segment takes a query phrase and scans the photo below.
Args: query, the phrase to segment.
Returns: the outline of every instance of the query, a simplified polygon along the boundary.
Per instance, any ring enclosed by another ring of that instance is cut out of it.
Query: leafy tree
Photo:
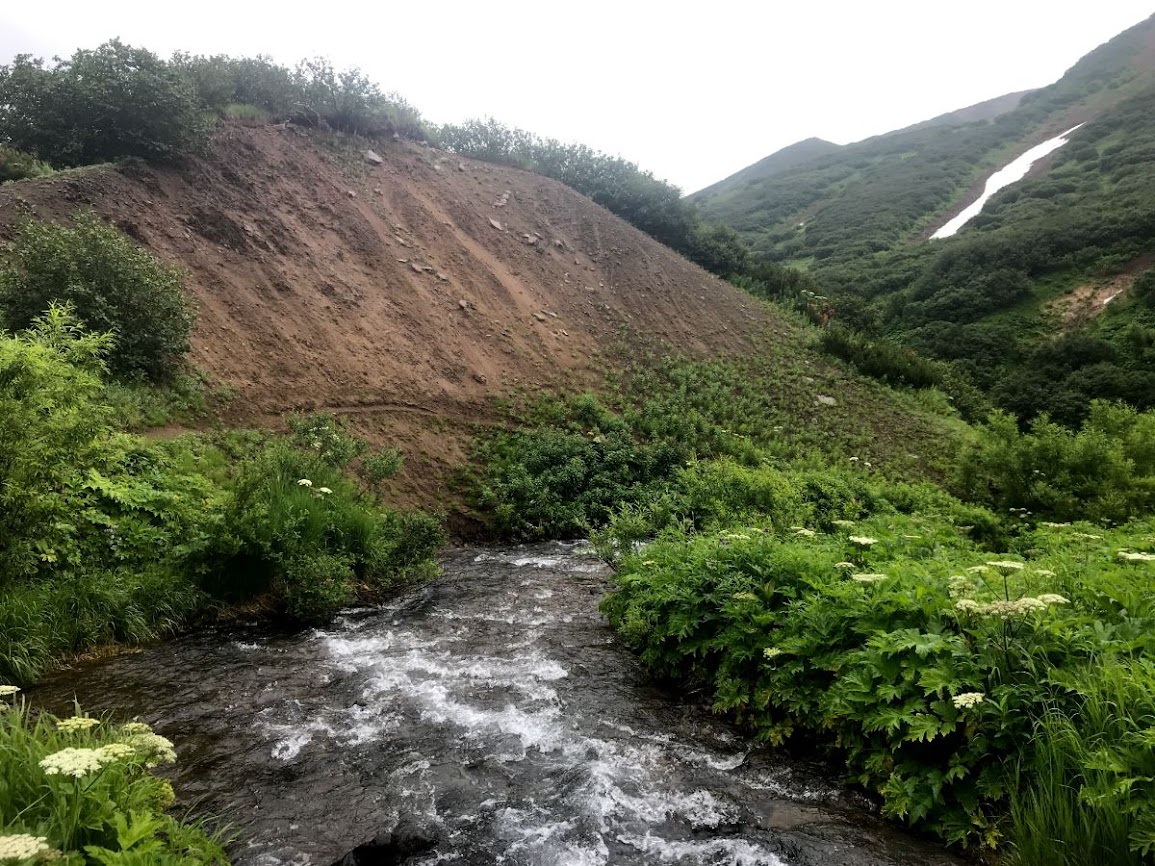
[[[174,373],[188,346],[195,314],[182,289],[182,271],[161,262],[93,214],[80,213],[71,226],[33,221],[21,224],[14,242],[0,261],[0,315],[10,329],[28,328],[52,303],[69,302],[83,325],[92,331],[116,334],[116,344],[108,356],[109,369],[123,376],[144,376],[158,381]]]
[[[177,161],[199,148],[210,129],[194,87],[178,71],[153,54],[113,39],[94,50],[78,50],[67,60],[56,59],[51,67],[29,55],[18,55],[12,64],[0,67],[0,140],[55,166],[80,166],[132,156],[157,161]]]

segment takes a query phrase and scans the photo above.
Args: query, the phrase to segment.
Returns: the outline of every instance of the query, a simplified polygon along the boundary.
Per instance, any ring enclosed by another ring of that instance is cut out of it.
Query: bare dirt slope
[[[179,170],[130,165],[71,172],[0,188],[0,238],[24,215],[63,220],[78,208],[93,208],[164,259],[184,266],[199,308],[192,361],[212,378],[236,391],[235,411],[261,421],[291,410],[331,409],[355,415],[364,431],[400,441],[418,459],[455,462],[462,437],[430,431],[486,418],[492,393],[561,382],[571,386],[595,381],[596,358],[625,334],[652,337],[688,354],[701,356],[751,351],[753,336],[774,324],[760,305],[561,184],[529,173],[453,157],[429,148],[397,141],[379,150],[383,164],[368,165],[361,150],[334,150],[291,128],[228,125],[215,137],[210,154]]]

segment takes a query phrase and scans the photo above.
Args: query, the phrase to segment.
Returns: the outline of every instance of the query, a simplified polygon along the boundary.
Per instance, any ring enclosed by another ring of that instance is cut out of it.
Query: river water
[[[1030,149],[990,176],[980,197],[934,233],[930,238],[935,239],[953,236],[968,222],[980,213],[989,199],[1002,189],[1024,178],[1028,173],[1034,163],[1066,144],[1070,135],[1083,125],[1079,124],[1063,133]]]
[[[75,697],[88,712],[115,709],[150,722],[177,744],[179,760],[172,774],[182,804],[195,814],[225,816],[238,834],[230,853],[241,866],[412,864],[591,866],[598,864],[731,864],[741,866],[947,866],[958,861],[882,822],[866,799],[841,789],[832,770],[753,747],[734,729],[699,705],[693,695],[671,695],[648,683],[634,656],[619,646],[596,610],[609,574],[587,545],[554,544],[504,550],[459,548],[445,556],[443,577],[382,608],[350,612],[328,628],[292,635],[240,630],[201,633],[60,674],[31,693],[33,703],[63,711]]]

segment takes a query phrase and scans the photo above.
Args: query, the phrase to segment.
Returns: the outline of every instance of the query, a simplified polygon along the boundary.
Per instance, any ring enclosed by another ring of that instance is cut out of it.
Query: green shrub
[[[57,167],[87,165],[128,157],[174,162],[194,152],[204,143],[211,128],[195,91],[177,71],[152,53],[112,40],[93,50],[78,50],[67,60],[56,59],[51,67],[27,55],[20,55],[9,65],[0,67],[0,140]]]
[[[81,715],[60,719],[45,713],[33,715],[21,703],[0,713],[0,832],[0,860],[25,864],[57,862],[78,866],[85,863],[125,866],[148,863],[154,866],[228,866],[219,835],[207,833],[203,824],[181,824],[164,811],[174,802],[171,784],[153,773],[151,767],[176,761],[173,744],[138,721],[122,725]],[[23,849],[24,856],[3,854]]]
[[[330,459],[301,451],[283,442],[271,442],[240,468],[218,532],[205,553],[205,588],[214,595],[235,601],[268,593],[294,620],[321,621],[358,597],[362,591],[379,592],[406,580],[429,575],[434,569],[432,558],[443,540],[438,520],[428,515],[399,515],[377,507]]]
[[[1006,413],[995,413],[961,452],[954,486],[962,496],[1000,510],[1023,509],[1032,514],[1061,521],[1080,519],[1121,522],[1138,515],[1149,514],[1155,506],[1155,412],[1138,413],[1125,405],[1094,401],[1087,420],[1078,432],[1052,422],[1044,416],[1033,421],[1025,433]]]
[[[51,167],[12,147],[0,145],[0,183],[8,181],[39,177],[51,172]]]
[[[887,511],[851,522],[775,529],[740,524],[709,533],[668,532],[640,551],[624,553],[615,580],[617,587],[602,605],[612,624],[654,674],[710,693],[717,711],[727,712],[772,744],[794,737],[826,747],[845,761],[851,778],[881,796],[884,813],[963,845],[1000,846],[1008,834],[1017,840],[1062,829],[1063,859],[1025,858],[1022,863],[1132,863],[1125,850],[1148,852],[1155,791],[1151,789],[1149,663],[1155,623],[1150,522],[1122,528],[1105,538],[1087,525],[1042,527],[1020,541],[1021,554],[984,554],[948,513],[921,510],[909,516]],[[1036,839],[1026,850],[1056,850],[1046,839]],[[1045,731],[1056,735],[1043,744],[1033,735]],[[1095,815],[1103,815],[1101,826],[1088,829]],[[1048,775],[1039,768],[1057,762]]]
[[[162,380],[173,375],[188,347],[194,316],[191,305],[182,289],[182,271],[161,262],[93,214],[80,213],[70,226],[30,220],[22,224],[0,263],[0,315],[9,329],[28,328],[52,303],[70,303],[81,323],[92,332],[114,334],[116,343],[107,353],[108,368],[118,375]]]

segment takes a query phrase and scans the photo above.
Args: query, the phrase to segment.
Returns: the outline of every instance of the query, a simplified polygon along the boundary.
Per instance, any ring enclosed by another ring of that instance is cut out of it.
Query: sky
[[[290,65],[302,57],[327,56],[338,66],[358,66],[389,91],[399,92],[435,124],[486,116],[564,141],[577,141],[628,159],[691,193],[789,144],[814,135],[842,144],[903,127],[998,95],[1050,84],[1087,52],[1155,12],[1155,0],[1108,0],[1063,4],[1047,0],[880,0],[655,2],[630,0],[527,3],[448,0],[407,2],[294,4],[291,0],[198,0],[192,3],[159,3],[154,0],[54,0],[49,10],[34,3],[0,0],[0,64],[23,52],[50,58],[117,37],[165,56],[178,49],[195,53],[266,54]]]

